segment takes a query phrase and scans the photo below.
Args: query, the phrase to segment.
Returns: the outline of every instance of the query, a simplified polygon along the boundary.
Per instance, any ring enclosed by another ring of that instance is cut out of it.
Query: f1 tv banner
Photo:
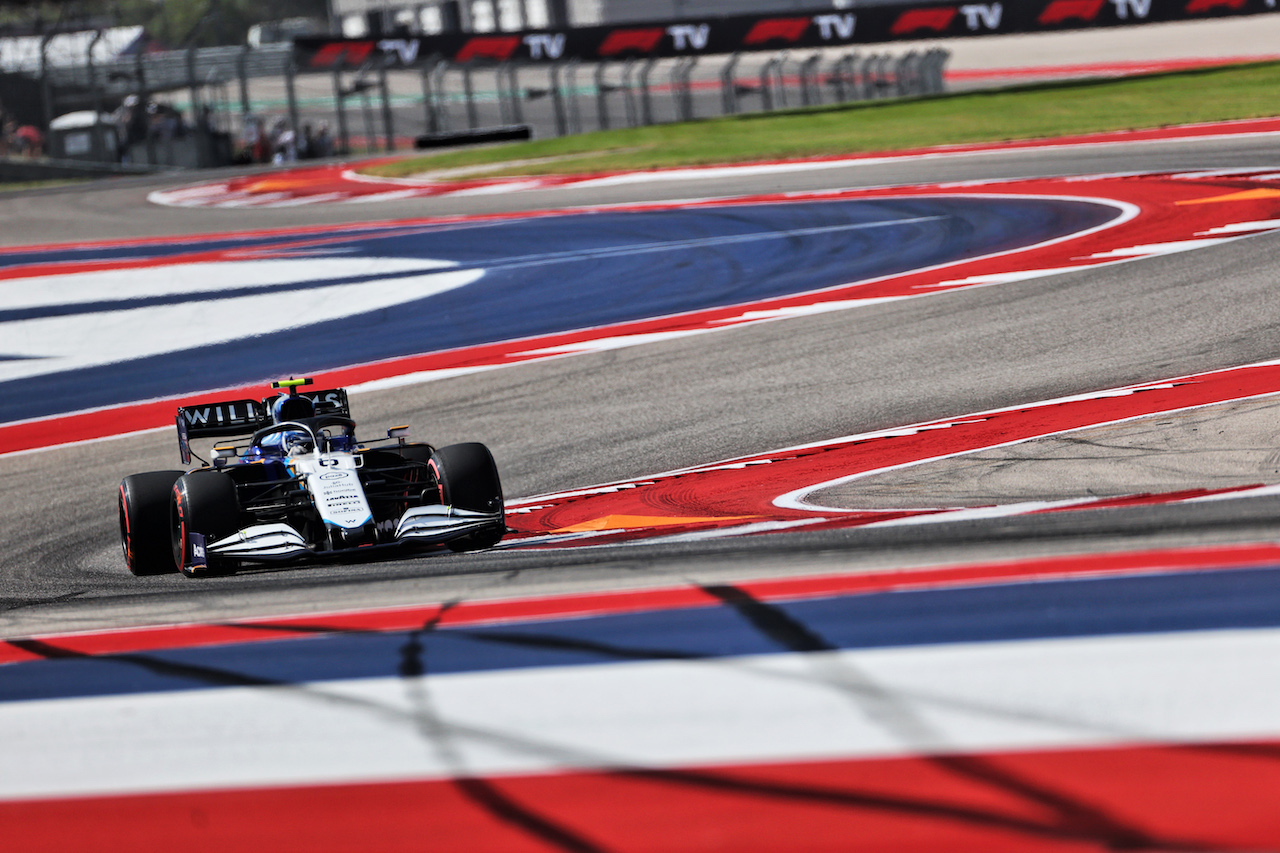
[[[851,10],[823,10],[774,16],[738,16],[628,25],[496,33],[463,33],[371,39],[297,38],[294,43],[294,59],[300,71],[353,69],[377,62],[392,67],[419,67],[429,62],[473,63],[587,61],[663,58],[891,42],[898,40],[1032,33],[1105,26],[1120,26],[1274,12],[1280,0],[994,0],[990,2],[898,5]]]

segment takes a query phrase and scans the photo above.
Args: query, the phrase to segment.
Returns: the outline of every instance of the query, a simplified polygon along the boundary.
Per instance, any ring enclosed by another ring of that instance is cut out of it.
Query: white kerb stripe
[[[0,703],[0,798],[11,799],[115,793],[440,778],[463,774],[493,775],[604,767],[665,767],[892,756],[932,753],[1074,748],[1140,743],[1280,738],[1280,629],[1046,640],[517,670],[402,679],[374,679],[272,687]]]

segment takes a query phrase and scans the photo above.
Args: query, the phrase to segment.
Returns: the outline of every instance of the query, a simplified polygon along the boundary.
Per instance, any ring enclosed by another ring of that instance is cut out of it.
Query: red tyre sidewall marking
[[[187,533],[184,506],[184,497],[181,480],[175,484],[173,491],[174,504],[176,508],[178,524],[178,534],[181,545],[181,565],[175,566],[179,571],[187,564]]]
[[[120,515],[123,521],[124,531],[124,539],[123,546],[125,554],[126,564],[132,568],[133,562],[132,534],[130,529],[127,498],[123,481],[119,489]]]

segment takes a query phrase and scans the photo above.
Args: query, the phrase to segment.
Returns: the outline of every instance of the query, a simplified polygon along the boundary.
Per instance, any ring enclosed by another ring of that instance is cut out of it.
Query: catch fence
[[[124,160],[130,164],[169,167],[204,167],[263,158],[263,146],[253,142],[262,133],[270,139],[265,155],[291,157],[304,138],[328,137],[324,154],[400,151],[420,140],[441,144],[462,141],[498,128],[526,128],[531,136],[540,138],[752,112],[943,92],[947,51],[937,48],[899,52],[830,49],[591,62],[450,61],[432,56],[408,68],[388,62],[382,53],[374,53],[357,66],[315,70],[298,64],[295,52],[287,45],[201,49],[141,54],[124,58],[48,66],[27,72],[29,122],[53,127],[50,154],[66,154],[55,119],[73,113],[105,117],[91,129],[90,143],[76,146],[82,160]],[[24,99],[0,96],[6,104]],[[294,142],[280,148],[281,136]]]

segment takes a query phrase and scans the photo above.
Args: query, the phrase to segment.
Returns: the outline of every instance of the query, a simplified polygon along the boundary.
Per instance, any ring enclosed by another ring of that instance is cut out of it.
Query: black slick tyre
[[[193,547],[191,533],[198,533],[205,537],[206,544],[235,533],[239,528],[239,513],[234,480],[222,472],[205,470],[193,472],[182,476],[172,485],[170,506],[171,562],[184,574],[191,577],[214,573],[220,568],[206,554],[198,553]]]
[[[496,465],[488,448],[481,443],[463,443],[437,448],[430,461],[439,481],[442,501],[447,505],[477,512],[498,513],[501,520],[504,507],[503,496]],[[450,549],[458,552],[476,550],[491,547],[501,540],[506,531],[505,520],[491,526],[447,543]]]
[[[147,576],[175,572],[171,549],[169,528],[171,491],[176,480],[183,475],[183,471],[156,471],[127,476],[120,484],[118,496],[118,509],[121,543],[127,568],[134,576]]]

